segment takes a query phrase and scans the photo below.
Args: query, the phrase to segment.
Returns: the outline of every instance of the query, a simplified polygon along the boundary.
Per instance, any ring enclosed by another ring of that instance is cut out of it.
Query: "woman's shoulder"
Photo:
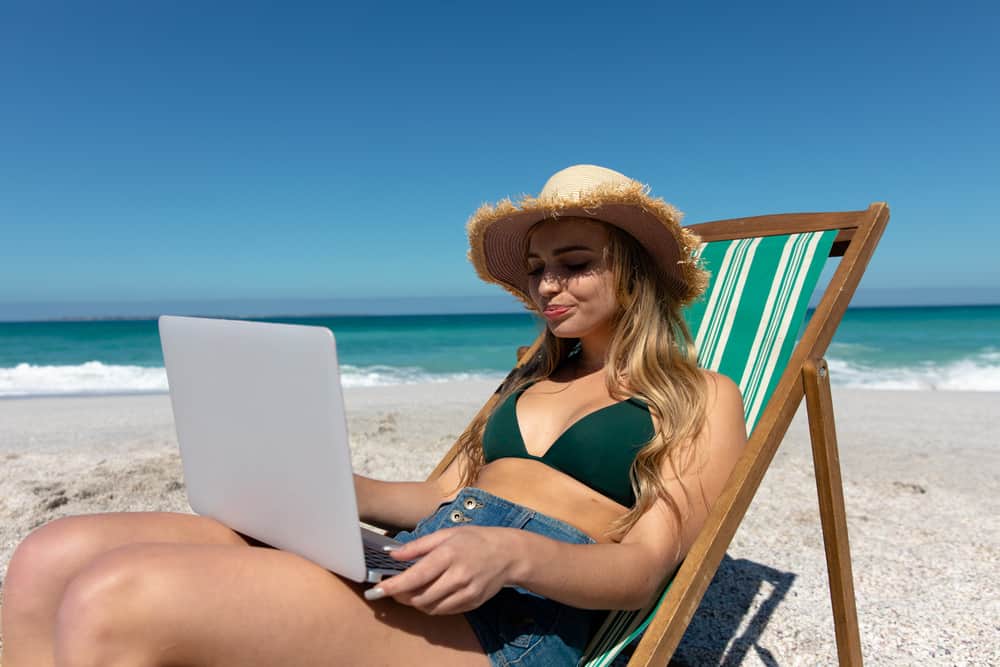
[[[743,414],[743,397],[738,386],[730,376],[703,368],[699,368],[705,380],[705,384],[708,389],[708,409],[710,414],[718,410],[738,410],[741,415]]]
[[[731,398],[734,393],[738,396],[740,392],[737,384],[729,376],[704,368],[698,368],[705,380],[711,397],[721,395]]]
[[[744,409],[742,395],[736,382],[731,378],[723,374],[706,369],[700,369],[705,377],[707,388],[707,420],[716,429],[722,427],[734,433],[742,433],[745,438]]]

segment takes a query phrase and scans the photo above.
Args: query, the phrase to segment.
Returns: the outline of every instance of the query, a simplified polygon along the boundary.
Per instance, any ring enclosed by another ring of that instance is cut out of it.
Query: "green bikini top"
[[[640,448],[651,440],[655,432],[646,403],[636,398],[630,398],[586,414],[564,431],[540,458],[527,452],[516,416],[516,402],[527,386],[511,395],[495,409],[487,422],[483,436],[484,457],[487,463],[503,458],[521,458],[539,461],[576,479],[627,508],[636,503],[629,476],[630,468]]]

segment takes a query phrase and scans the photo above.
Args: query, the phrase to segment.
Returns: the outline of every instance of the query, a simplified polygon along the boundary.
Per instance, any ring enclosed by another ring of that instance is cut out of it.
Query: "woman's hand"
[[[509,528],[466,526],[439,530],[415,540],[392,552],[393,556],[400,560],[420,560],[407,570],[384,581],[365,595],[370,600],[388,596],[431,615],[456,614],[476,608],[494,595],[509,582],[509,574],[518,550],[514,548],[520,531]]]

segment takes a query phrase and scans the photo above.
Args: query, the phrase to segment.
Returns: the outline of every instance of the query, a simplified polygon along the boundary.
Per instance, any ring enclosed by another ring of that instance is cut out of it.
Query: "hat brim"
[[[505,199],[494,206],[485,205],[474,214],[467,225],[470,243],[469,257],[481,279],[502,285],[532,309],[536,309],[528,293],[528,279],[526,261],[528,231],[542,220],[572,217],[590,218],[612,224],[636,238],[656,262],[672,293],[685,305],[697,298],[707,285],[708,275],[695,258],[701,239],[680,225],[681,213],[662,199],[650,197],[642,184],[634,182],[632,186],[599,188],[571,201],[525,197],[517,204]]]

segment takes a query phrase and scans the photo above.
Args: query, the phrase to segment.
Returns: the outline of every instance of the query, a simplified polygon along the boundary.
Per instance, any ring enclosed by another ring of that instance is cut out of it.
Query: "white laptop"
[[[158,323],[188,498],[193,510],[271,546],[293,552],[351,580],[376,582],[407,567],[389,556],[386,548],[400,543],[360,526],[352,472],[347,425],[334,338],[330,330],[322,327],[185,317],[161,316]]]

